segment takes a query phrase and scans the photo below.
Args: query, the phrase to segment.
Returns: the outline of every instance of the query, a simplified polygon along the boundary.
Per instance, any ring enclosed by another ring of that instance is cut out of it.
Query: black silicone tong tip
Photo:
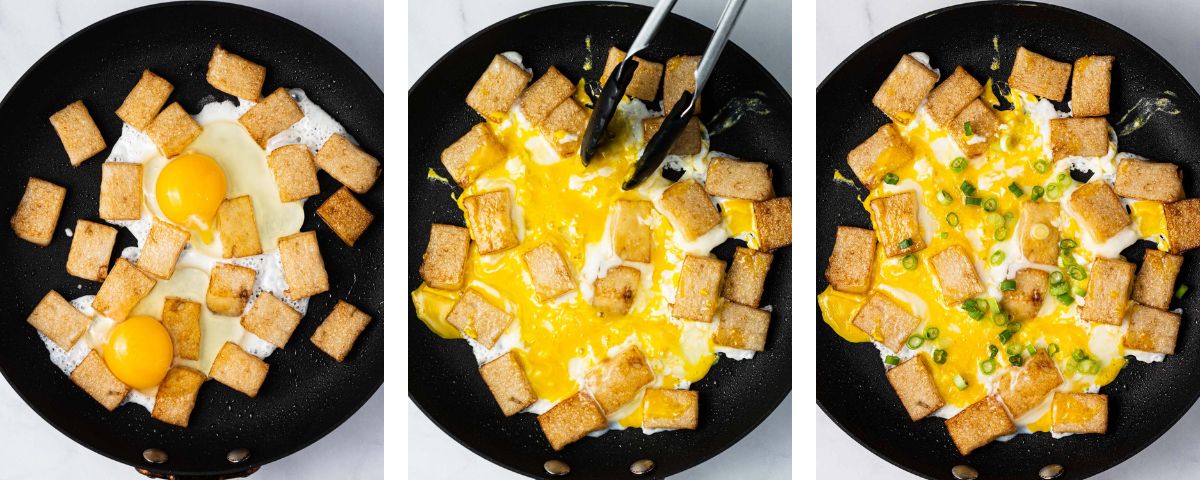
[[[637,62],[628,58],[619,64],[609,77],[599,97],[595,99],[593,109],[582,141],[580,154],[583,165],[587,166],[598,150],[601,143],[604,140],[607,128],[638,66]]]
[[[643,182],[661,166],[672,146],[686,126],[691,117],[693,93],[686,90],[666,117],[658,130],[649,140],[636,164],[632,176],[621,185],[624,190],[629,190],[635,188]]]

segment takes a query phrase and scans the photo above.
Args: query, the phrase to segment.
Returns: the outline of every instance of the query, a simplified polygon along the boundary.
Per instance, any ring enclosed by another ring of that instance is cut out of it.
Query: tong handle
[[[692,93],[685,90],[680,98],[675,104],[669,115],[665,116],[663,122],[657,131],[649,140],[644,148],[641,156],[635,164],[633,173],[622,185],[623,190],[631,190],[643,182],[658,169],[665,159],[675,141],[691,119],[691,115],[685,113],[691,108],[693,97]]]
[[[698,97],[717,63],[745,3],[745,0],[729,0],[726,5],[719,19],[717,27],[707,47],[695,72],[695,90],[694,95]]]
[[[659,0],[647,18],[643,26],[626,53],[626,61],[645,48],[653,38],[675,4],[677,0]]]

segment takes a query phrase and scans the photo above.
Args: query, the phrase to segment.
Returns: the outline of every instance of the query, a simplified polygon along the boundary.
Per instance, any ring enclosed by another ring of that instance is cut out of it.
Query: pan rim
[[[617,1],[606,1],[589,0],[549,5],[518,13],[497,21],[462,40],[427,68],[408,90],[409,96],[428,79],[429,75],[462,51],[477,38],[495,29],[532,15],[554,10],[584,7],[597,7],[630,8],[647,12],[652,9],[647,6]],[[484,454],[470,445],[466,441],[450,432],[442,423],[428,413],[410,390],[408,394],[409,399],[427,419],[446,435],[457,443],[478,456],[507,470],[523,476],[528,474]],[[726,445],[721,446],[705,459],[680,471],[676,475],[702,464],[719,455],[738,443],[762,424],[792,392],[791,379],[787,378],[787,387],[779,398],[774,400],[772,407],[754,421],[755,427],[732,437]],[[754,57],[730,39],[725,49],[742,53],[762,77],[768,79],[783,95],[781,101],[787,104],[790,115],[791,95],[767,69]],[[712,29],[688,17],[674,13],[669,13],[673,17],[711,32]],[[409,300],[407,308],[411,309],[412,304]]]
[[[27,79],[36,70],[70,43],[85,35],[114,21],[152,10],[194,7],[213,7],[230,9],[276,21],[326,46],[345,63],[354,66],[349,75],[362,75],[383,97],[383,91],[364,69],[334,44],[306,27],[277,14],[249,6],[220,1],[200,0],[184,0],[145,5],[113,14],[88,25],[59,42],[30,66],[13,84],[0,102],[0,113],[4,110],[14,93]],[[14,386],[9,377],[8,368],[0,363],[0,374],[22,401],[46,423],[75,443],[120,464],[159,473],[190,476],[195,475],[222,475],[239,473],[286,458],[308,447],[327,436],[342,425],[365,405],[376,394],[383,383],[382,375],[370,395],[366,395],[361,402],[349,409],[344,417],[337,418],[330,428],[306,441],[298,442],[290,452],[279,456],[253,457],[250,462],[226,468],[207,471],[178,471],[151,464],[130,464],[104,450],[82,441],[64,427],[50,421],[39,407],[30,402],[22,391]]]
[[[877,35],[856,49],[844,59],[822,80],[817,89],[818,98],[826,86],[845,67],[868,48],[882,42],[895,31],[944,13],[963,9],[1005,7],[1027,7],[1053,10],[1103,25],[1124,36],[1134,44],[1150,54],[1152,59],[1165,66],[1168,72],[1187,89],[1184,94],[1190,93],[1194,97],[1200,97],[1196,89],[1173,65],[1147,44],[1114,24],[1084,12],[1063,6],[1031,1],[1017,0],[985,0],[948,6],[917,15],[894,26]],[[844,433],[861,446],[876,456],[905,471],[923,478],[931,478],[924,473],[916,471],[881,453],[862,438],[848,430],[843,421],[830,414],[820,396],[817,394],[816,402],[822,413],[836,425]],[[1106,456],[1107,460],[1098,464],[1104,467],[1097,474],[1111,469],[1136,455],[1155,443],[1178,423],[1191,407],[1167,416],[1171,420],[1165,428],[1153,434],[1149,441],[1128,451],[1126,456]],[[1200,398],[1200,388],[1189,401],[1193,407]]]

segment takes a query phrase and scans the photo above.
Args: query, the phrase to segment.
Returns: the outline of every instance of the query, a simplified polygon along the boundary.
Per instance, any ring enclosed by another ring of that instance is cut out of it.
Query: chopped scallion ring
[[[948,205],[953,202],[953,197],[949,193],[944,190],[938,191],[937,198],[938,202],[942,205]]]
[[[1081,373],[1088,374],[1094,374],[1099,372],[1099,363],[1089,358],[1078,362],[1075,369]]]
[[[1004,252],[1000,250],[996,250],[998,251],[993,252],[990,257],[990,261],[992,265],[1000,265],[1004,261],[1006,256]]]
[[[956,173],[961,173],[966,169],[967,165],[967,160],[963,157],[957,157],[951,162],[950,166],[952,170]]]
[[[989,224],[993,227],[999,227],[1004,226],[1005,221],[1003,216],[997,213],[992,212],[987,215],[987,220]]]
[[[1051,284],[1061,283],[1064,279],[1063,274],[1059,271],[1055,271],[1050,273],[1049,280]]]
[[[906,345],[911,349],[916,349],[920,347],[924,343],[924,339],[919,336],[913,335],[907,340]]]
[[[913,246],[914,242],[911,238],[907,238],[898,243],[898,248],[902,250],[907,249]]]
[[[1011,365],[1019,367],[1023,365],[1023,357],[1019,354],[1013,355],[1008,358],[1009,362]]]
[[[915,270],[917,267],[917,257],[913,254],[909,254],[902,258],[902,265],[904,269],[909,270]]]
[[[993,344],[989,344],[988,349],[990,358],[994,358],[998,353],[999,350],[998,347]]]
[[[1011,279],[1007,279],[1002,281],[1000,287],[1000,291],[1016,291],[1016,284],[1015,280]]]
[[[884,362],[889,365],[893,365],[894,366],[899,364],[900,362],[899,358],[897,356],[889,355],[885,357]]]
[[[1079,361],[1083,360],[1089,357],[1087,355],[1082,349],[1075,349],[1071,355],[1074,360]]]
[[[1053,296],[1057,296],[1065,294],[1069,292],[1070,288],[1069,284],[1065,282],[1059,282],[1057,283],[1052,283],[1049,289],[1049,293]]]
[[[994,212],[998,206],[998,201],[994,198],[988,198],[982,202],[982,206],[985,211],[990,212]]]
[[[947,354],[945,350],[940,349],[936,349],[933,353],[933,359],[935,363],[942,364],[946,363]]]
[[[980,363],[980,368],[983,374],[992,374],[996,370],[997,366],[996,361],[992,359],[988,359]]]
[[[882,180],[886,184],[892,185],[896,185],[899,181],[899,176],[894,173],[890,173],[885,174]]]
[[[1060,249],[1067,249],[1067,250],[1075,248],[1079,245],[1074,239],[1065,238],[1059,241],[1058,245]]]
[[[1181,299],[1187,292],[1189,288],[1186,284],[1180,284],[1177,288],[1174,295],[1175,299]]]
[[[966,121],[964,124],[964,131],[965,135],[969,137],[974,136],[972,126],[970,121]]]
[[[1022,325],[1020,322],[1014,321],[1012,321],[1007,324],[1007,330],[1012,332],[1015,333],[1021,329]]]
[[[1060,197],[1061,193],[1059,189],[1057,184],[1049,184],[1045,189],[1045,193],[1046,197],[1050,200],[1056,200]]]
[[[954,378],[954,386],[960,390],[964,390],[968,387],[966,380],[960,375],[956,375]]]
[[[1031,356],[1036,354],[1037,352],[1036,348],[1031,344],[1026,346],[1026,350]]]
[[[998,227],[994,232],[993,238],[997,241],[1003,241],[1007,239],[1008,233],[1008,229],[1005,227]]]
[[[956,212],[951,212],[946,215],[946,220],[949,225],[956,228],[959,224],[959,217]]]
[[[964,180],[960,186],[960,190],[967,195],[971,195],[976,192],[976,187],[968,181]]]
[[[1073,279],[1078,281],[1083,280],[1087,278],[1087,274],[1081,266],[1075,264],[1068,267],[1068,275]]]
[[[1050,343],[1047,348],[1047,351],[1048,355],[1053,356],[1059,352],[1060,348],[1057,343]]]
[[[995,325],[999,326],[1003,326],[1007,324],[1009,320],[1008,314],[1004,312],[999,312],[994,314],[992,318]]]
[[[998,338],[1002,344],[1007,344],[1011,338],[1014,332],[1006,329],[1007,330],[1002,331],[998,334]]]
[[[1045,193],[1045,189],[1041,186],[1034,186],[1032,190],[1031,198],[1030,199],[1035,202],[1042,198]]]
[[[1056,297],[1060,303],[1061,303],[1065,306],[1071,305],[1074,301],[1074,297],[1068,293],[1061,294]]]
[[[1016,344],[1011,344],[1006,347],[1005,351],[1009,356],[1020,355],[1021,351],[1023,350],[1023,346]]]
[[[927,327],[924,332],[925,338],[929,340],[933,340],[937,338],[940,334],[940,330],[936,327]]]
[[[1008,186],[1008,190],[1016,196],[1020,197],[1024,195],[1024,189],[1018,184],[1014,181]]]
[[[1034,163],[1034,169],[1039,173],[1045,173],[1049,170],[1049,165],[1047,161],[1043,160],[1039,160]]]

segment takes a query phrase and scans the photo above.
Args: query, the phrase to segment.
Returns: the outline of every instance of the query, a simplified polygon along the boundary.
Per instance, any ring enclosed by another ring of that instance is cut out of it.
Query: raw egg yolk
[[[227,189],[226,177],[220,165],[209,156],[192,153],[179,156],[167,163],[158,176],[156,187],[156,196],[160,210],[171,222],[198,230],[205,241],[211,241],[211,221],[225,197]]]
[[[154,318],[143,316],[133,316],[113,327],[103,351],[103,356],[108,367],[116,377],[129,386],[142,391],[160,384],[173,363],[173,350],[172,339],[163,324]]]

